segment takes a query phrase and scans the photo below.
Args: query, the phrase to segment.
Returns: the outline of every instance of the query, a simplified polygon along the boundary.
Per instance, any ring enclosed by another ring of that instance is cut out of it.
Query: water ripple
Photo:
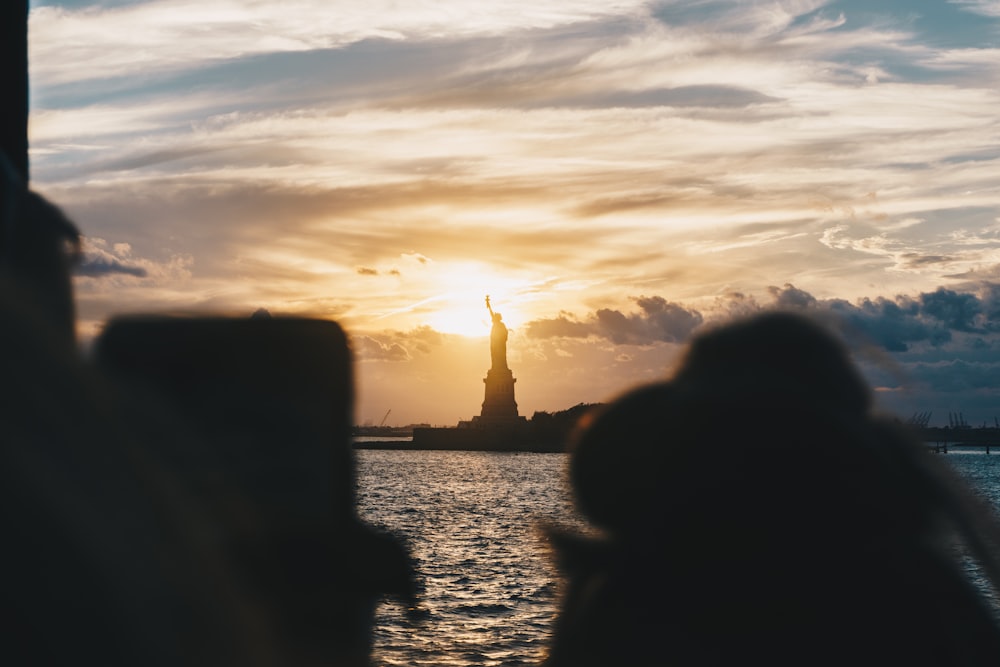
[[[383,603],[377,612],[373,659],[375,665],[481,665],[485,667],[511,667],[538,663],[545,654],[551,623],[555,615],[560,582],[538,528],[541,523],[580,524],[572,508],[565,475],[565,454],[455,452],[417,452],[363,450],[358,453],[358,495],[361,518],[403,538],[410,548],[421,582],[421,622],[413,623],[399,604]]]

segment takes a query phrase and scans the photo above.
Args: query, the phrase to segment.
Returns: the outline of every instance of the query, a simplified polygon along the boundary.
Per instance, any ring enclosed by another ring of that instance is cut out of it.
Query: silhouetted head
[[[841,342],[818,323],[800,315],[782,312],[773,312],[737,322],[707,332],[694,339],[673,380],[696,391],[720,393],[747,392],[754,395],[761,390],[803,395],[825,406],[860,416],[871,409],[870,391]]]
[[[46,324],[53,334],[59,336],[64,347],[73,348],[75,341],[75,311],[70,280],[70,270],[78,258],[80,249],[79,232],[71,221],[54,205],[28,188],[4,154],[0,151],[0,279],[7,281],[8,288],[19,293],[18,299],[28,305],[46,320]]]
[[[766,662],[773,665],[845,664],[865,650],[868,664],[985,664],[1000,659],[1000,634],[982,599],[965,579],[947,536],[984,524],[931,454],[891,422],[872,415],[870,392],[841,343],[821,326],[802,317],[775,312],[707,332],[694,341],[673,379],[633,389],[584,420],[571,440],[570,477],[579,511],[604,534],[598,539],[554,537],[569,582],[549,666],[621,664],[725,665],[740,662]]]
[[[762,500],[757,484],[780,490],[777,503],[798,493],[796,504],[813,495],[813,502],[827,507],[830,498],[837,498],[838,508],[826,507],[826,513],[844,514],[839,484],[846,484],[865,465],[881,466],[867,431],[869,395],[865,384],[839,342],[817,324],[789,314],[769,314],[708,332],[694,341],[673,380],[631,390],[583,423],[572,446],[571,475],[578,504],[585,515],[601,528],[620,534],[668,521],[685,521],[673,511],[680,506],[684,517],[696,512],[720,511],[712,522],[728,521],[739,512],[715,507],[716,499],[729,490],[751,494],[744,505]],[[811,480],[807,489],[793,489],[785,468],[819,464],[826,473],[824,480]],[[788,512],[775,510],[769,517],[779,522]],[[809,493],[826,485],[828,495]],[[861,508],[862,515],[876,511]],[[880,485],[872,481],[874,493]]]
[[[500,313],[496,312],[492,314],[492,318],[494,323],[498,323],[502,320],[502,316]]]

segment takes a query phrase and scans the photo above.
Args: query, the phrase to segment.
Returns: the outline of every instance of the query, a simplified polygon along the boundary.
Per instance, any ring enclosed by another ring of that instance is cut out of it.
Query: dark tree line
[[[599,407],[603,404],[595,403],[591,404],[581,403],[567,409],[554,412],[536,411],[529,420],[529,425],[531,436],[534,442],[547,444],[546,446],[558,451],[564,451],[569,437],[583,415]]]

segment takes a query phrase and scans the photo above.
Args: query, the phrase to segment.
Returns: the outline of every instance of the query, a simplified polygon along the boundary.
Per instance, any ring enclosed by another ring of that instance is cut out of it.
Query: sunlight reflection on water
[[[982,448],[965,450],[953,448],[951,452],[944,455],[949,463],[966,479],[996,506],[1000,508],[1000,456],[994,449],[992,454],[986,454]]]
[[[379,606],[376,622],[374,657],[375,665],[466,665],[505,666],[537,664],[545,653],[557,602],[558,576],[538,529],[540,521],[581,526],[573,511],[567,486],[564,454],[362,450],[358,452],[358,507],[363,520],[391,531],[409,543],[423,587],[421,592],[422,622],[413,626],[398,603],[386,603]]]
[[[1000,458],[995,451],[991,454],[986,454],[985,450],[979,448],[963,450],[959,448],[943,455],[960,475],[967,480],[996,508],[1000,508]],[[966,572],[969,576],[991,602],[995,616],[1000,622],[1000,602],[984,577],[978,565],[974,561],[966,560]]]

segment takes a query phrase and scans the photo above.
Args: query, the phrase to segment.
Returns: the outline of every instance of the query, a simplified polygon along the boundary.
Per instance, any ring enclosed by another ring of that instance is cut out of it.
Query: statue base
[[[516,381],[510,369],[500,369],[490,368],[485,379],[485,397],[482,407],[480,419],[484,421],[519,419],[517,405],[514,399],[514,385]]]

